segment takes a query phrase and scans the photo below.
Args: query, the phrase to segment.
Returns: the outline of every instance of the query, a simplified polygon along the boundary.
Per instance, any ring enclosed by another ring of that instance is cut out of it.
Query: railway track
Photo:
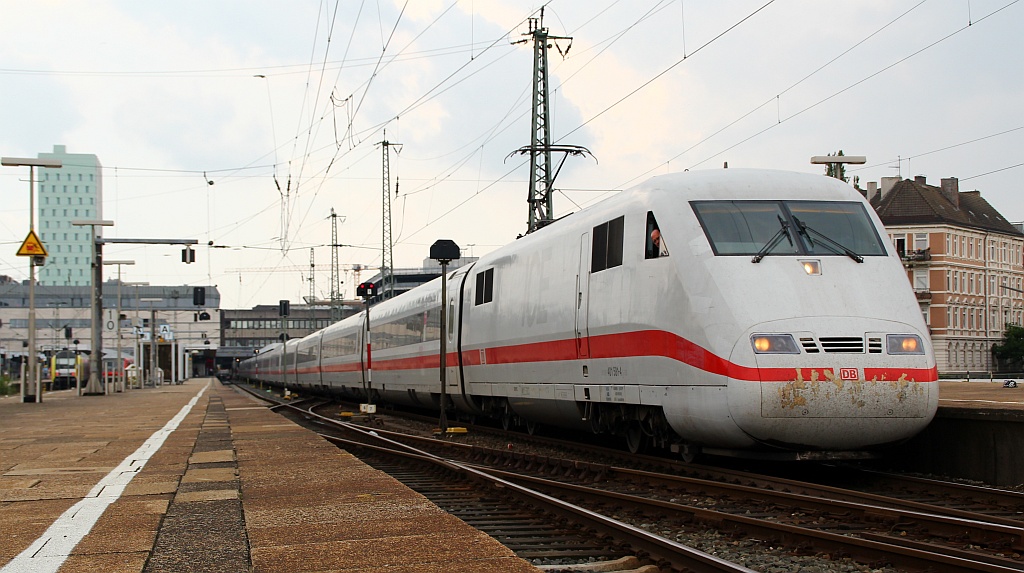
[[[1024,522],[1020,517],[1021,495],[988,488],[949,488],[941,504],[918,493],[892,476],[878,481],[880,489],[912,492],[901,497],[704,466],[689,466],[639,458],[647,469],[639,470],[606,463],[583,462],[556,456],[537,455],[403,434],[390,434],[377,427],[374,433],[449,463],[461,465],[466,472],[486,475],[504,482],[503,488],[520,487],[589,509],[596,514],[613,515],[624,524],[666,540],[685,539],[713,527],[737,539],[754,537],[785,548],[794,558],[809,555],[848,556],[868,565],[891,564],[902,570],[1018,572],[1024,568]],[[679,570],[688,567],[661,557],[658,548],[650,549],[633,540],[632,545]],[[312,412],[312,407],[303,414],[324,424],[336,422]],[[652,471],[648,467],[660,465],[668,471]],[[927,482],[917,482],[927,489],[938,490]],[[614,459],[617,454],[605,452],[604,457]]]

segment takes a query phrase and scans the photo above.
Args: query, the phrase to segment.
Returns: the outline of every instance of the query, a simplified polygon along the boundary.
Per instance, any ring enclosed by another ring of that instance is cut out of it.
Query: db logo
[[[858,380],[858,368],[840,368],[840,380]]]

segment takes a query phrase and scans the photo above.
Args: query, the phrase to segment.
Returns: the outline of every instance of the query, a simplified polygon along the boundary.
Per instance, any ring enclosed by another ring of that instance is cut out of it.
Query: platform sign
[[[35,233],[34,230],[31,230],[17,252],[17,256],[27,256],[34,257],[38,256],[47,257],[48,253],[39,238]]]

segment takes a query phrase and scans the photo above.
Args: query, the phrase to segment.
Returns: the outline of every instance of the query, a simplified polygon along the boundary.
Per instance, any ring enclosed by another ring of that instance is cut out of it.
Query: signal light
[[[371,298],[377,296],[377,286],[372,282],[366,282],[360,283],[357,287],[357,296],[367,298]]]

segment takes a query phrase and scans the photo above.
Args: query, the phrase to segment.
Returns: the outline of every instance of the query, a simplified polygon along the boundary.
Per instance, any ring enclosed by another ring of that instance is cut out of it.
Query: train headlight
[[[821,275],[821,268],[819,260],[799,260],[806,274],[811,275]]]
[[[751,337],[752,346],[756,354],[800,354],[799,348],[793,336],[789,334],[756,334]]]
[[[887,350],[889,355],[924,355],[924,347],[920,338],[916,335],[897,335],[891,334],[887,336]]]

